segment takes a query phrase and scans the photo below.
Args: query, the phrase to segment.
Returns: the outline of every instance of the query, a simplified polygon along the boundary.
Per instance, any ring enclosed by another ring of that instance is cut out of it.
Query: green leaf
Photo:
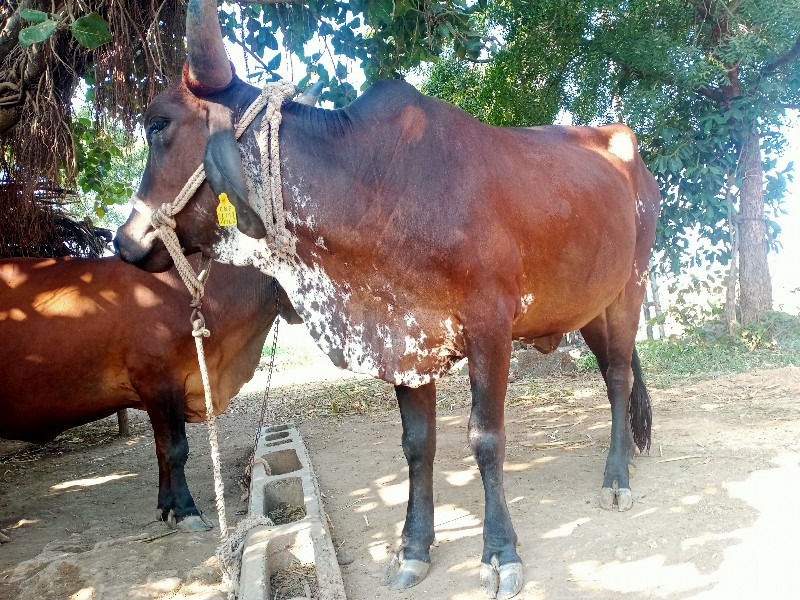
[[[95,11],[74,21],[70,27],[73,35],[78,43],[90,49],[95,49],[101,45],[110,41],[112,37],[108,24],[104,18]]]
[[[278,42],[275,36],[266,28],[260,28],[257,35],[257,42],[260,48],[264,48],[265,47],[272,50],[278,50]]]
[[[27,8],[20,11],[20,17],[25,20],[35,23],[41,23],[48,20],[48,13],[41,11]]]
[[[55,21],[49,19],[39,24],[22,29],[19,33],[18,39],[20,44],[27,47],[33,44],[42,42],[48,39],[56,29],[57,25]]]
[[[273,71],[279,68],[281,61],[281,53],[277,53],[267,64],[267,70]]]

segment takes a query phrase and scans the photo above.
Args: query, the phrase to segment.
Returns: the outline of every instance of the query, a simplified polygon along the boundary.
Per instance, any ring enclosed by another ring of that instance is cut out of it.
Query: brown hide
[[[114,258],[96,259],[12,259],[0,261],[0,389],[0,437],[43,442],[69,428],[102,418],[124,408],[144,409],[147,402],[157,402],[166,391],[183,395],[186,422],[199,422],[205,418],[203,394],[189,319],[189,294],[174,269],[160,275],[147,274]],[[222,412],[244,383],[253,376],[266,335],[277,313],[271,279],[251,268],[241,269],[215,263],[212,268],[203,309],[212,336],[204,342],[216,411]],[[291,320],[293,311],[281,308]],[[289,306],[284,295],[282,307]]]

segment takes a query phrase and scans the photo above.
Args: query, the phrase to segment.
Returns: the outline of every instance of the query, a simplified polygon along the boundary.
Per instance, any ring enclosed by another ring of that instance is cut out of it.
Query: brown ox
[[[69,428],[111,415],[124,407],[147,410],[154,433],[159,469],[158,516],[186,530],[206,528],[185,481],[184,467],[188,454],[185,423],[205,420],[204,396],[189,319],[189,295],[175,270],[156,275],[145,273],[114,258],[92,259],[19,259],[0,260],[0,432],[0,437],[44,443]],[[251,268],[243,269],[218,264],[212,271],[207,288],[209,295],[203,311],[212,334],[205,346],[216,413],[224,411],[234,394],[253,376],[268,331],[278,312],[289,321],[299,321],[282,291],[277,304],[274,280]]]
[[[223,48],[214,2],[191,0],[187,15],[188,63],[182,79],[160,94],[143,116],[151,150],[137,197],[152,210],[173,199],[197,165],[205,160],[208,182],[177,217],[177,234],[186,253],[202,252],[225,262],[254,265],[278,279],[319,344],[338,366],[372,374],[395,384],[403,426],[402,446],[409,465],[410,494],[402,540],[388,571],[394,589],[418,584],[429,568],[433,528],[432,466],[435,452],[435,382],[459,357],[468,356],[473,403],[468,437],[483,480],[486,500],[481,574],[482,586],[491,597],[509,598],[523,586],[521,562],[503,491],[504,405],[512,339],[534,340],[540,348],[552,349],[563,333],[579,328],[597,358],[607,385],[612,415],[611,440],[601,492],[601,506],[623,510],[632,506],[628,469],[636,445],[644,450],[650,438],[650,404],[633,347],[660,202],[659,188],[639,156],[634,135],[626,126],[509,128],[489,127],[449,104],[424,96],[402,81],[376,83],[347,108],[331,111],[284,102],[280,132],[283,204],[295,251],[282,251],[268,238],[255,240],[270,231],[260,216],[265,176],[255,139],[258,121],[244,135],[237,150],[230,128],[258,91],[233,76]],[[115,239],[121,258],[153,272],[167,268],[172,261],[146,216],[134,211]],[[239,212],[239,227],[220,227],[214,219],[216,195],[225,191]]]

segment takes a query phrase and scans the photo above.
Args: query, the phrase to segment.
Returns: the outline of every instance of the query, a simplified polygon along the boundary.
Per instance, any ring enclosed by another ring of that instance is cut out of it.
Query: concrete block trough
[[[263,428],[256,450],[256,461],[252,471],[248,517],[267,516],[276,522],[276,526],[260,526],[251,530],[244,541],[238,600],[272,600],[276,597],[301,598],[311,596],[320,600],[346,600],[341,574],[321,500],[318,486],[305,445],[295,427],[280,425]],[[284,589],[272,589],[271,578],[276,587],[285,580],[282,574],[297,578],[298,573],[305,574],[307,579],[300,578],[300,591],[286,592],[299,587],[289,585]]]

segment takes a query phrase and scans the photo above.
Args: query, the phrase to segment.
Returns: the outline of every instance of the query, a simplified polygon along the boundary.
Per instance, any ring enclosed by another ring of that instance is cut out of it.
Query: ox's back
[[[44,442],[68,428],[107,416],[126,407],[143,408],[143,396],[156,398],[171,386],[173,392],[185,394],[186,421],[196,421],[204,419],[194,345],[190,335],[188,295],[175,271],[152,276],[112,258],[95,259],[13,259],[0,261],[0,386],[0,437]],[[239,269],[218,265],[210,280],[205,314],[210,328],[217,334],[207,343],[208,360],[219,410],[224,410],[230,397],[253,375],[268,328],[276,314],[270,279],[251,269]]]

